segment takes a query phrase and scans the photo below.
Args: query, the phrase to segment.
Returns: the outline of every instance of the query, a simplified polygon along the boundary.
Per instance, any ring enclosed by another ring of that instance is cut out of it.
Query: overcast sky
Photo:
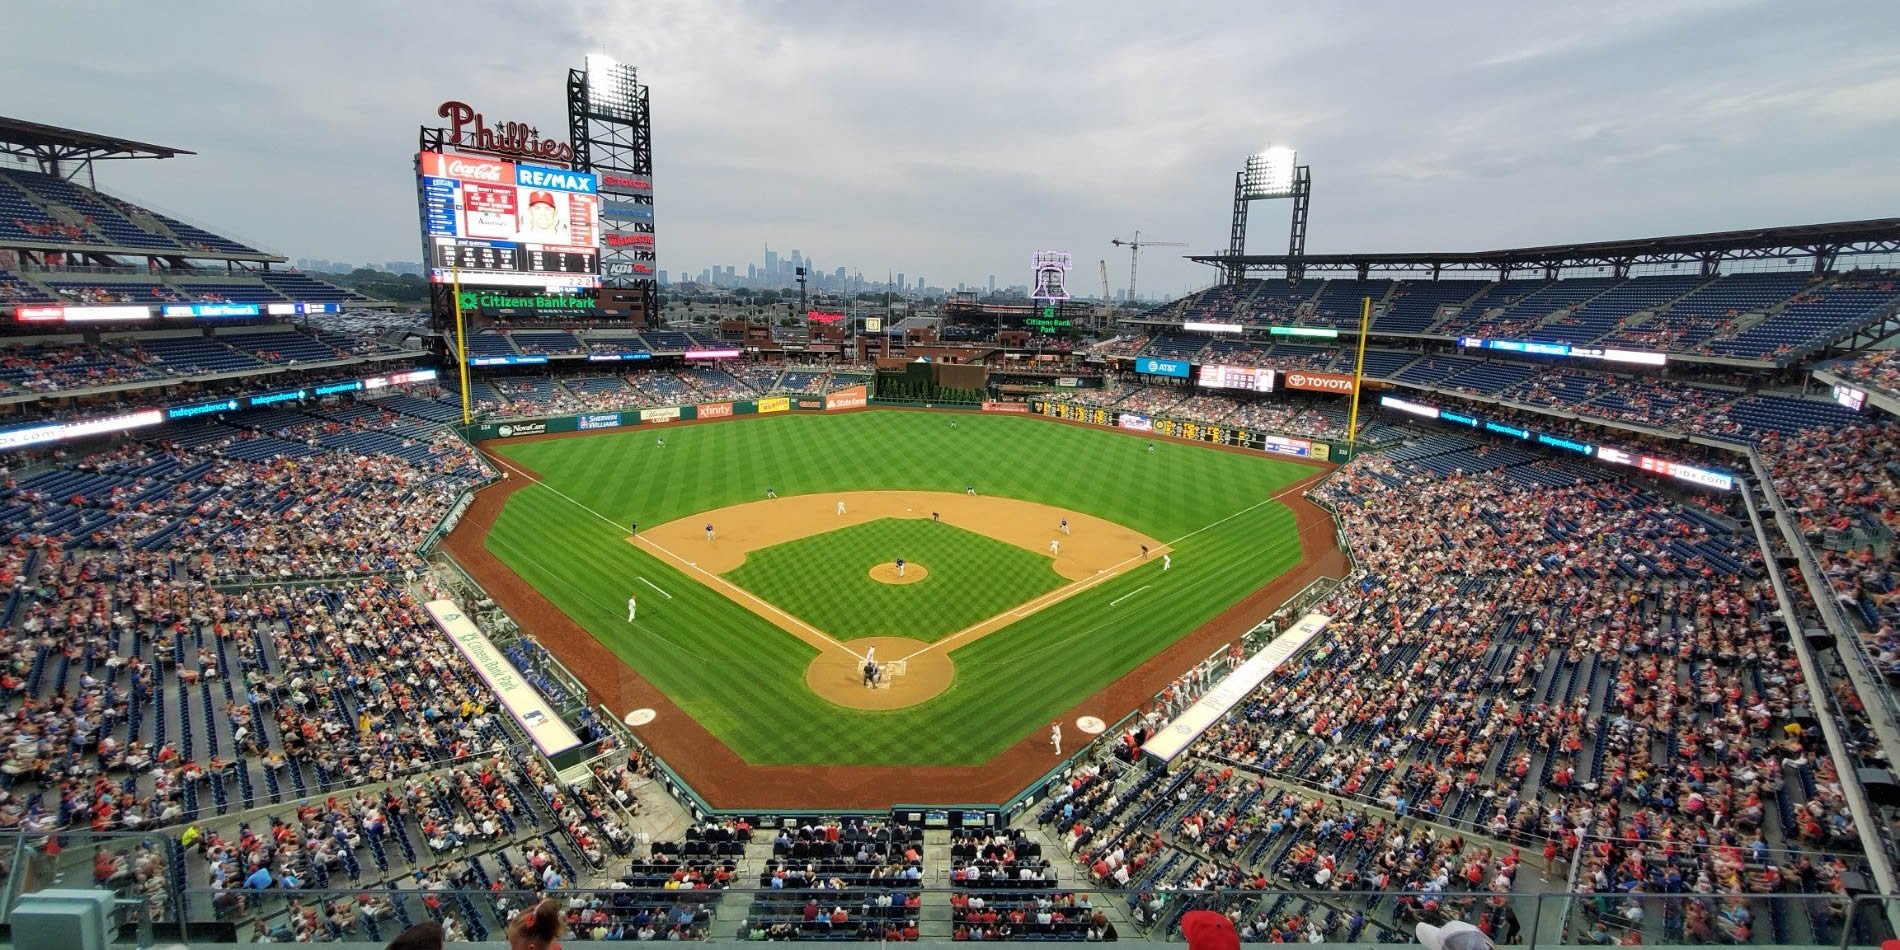
[[[1173,255],[1225,247],[1233,173],[1247,154],[1271,143],[1296,145],[1315,180],[1308,252],[1485,248],[1878,217],[1900,211],[1900,3],[1661,2],[1265,3],[760,2],[464,0],[451,4],[347,2],[155,3],[6,0],[0,47],[0,113],[195,150],[195,157],[102,165],[101,187],[290,257],[410,261],[420,256],[412,165],[417,129],[444,99],[461,98],[490,116],[564,129],[564,72],[594,50],[636,65],[651,90],[660,266],[675,275],[799,248],[823,266],[924,275],[934,282],[1026,283],[1034,250],[1073,250],[1081,289],[1098,293],[1097,260],[1106,258],[1112,285],[1126,286],[1129,256],[1107,242],[1133,234],[1191,244],[1143,254],[1143,295],[1205,284],[1212,274]],[[1250,251],[1285,249],[1288,201],[1255,204]]]

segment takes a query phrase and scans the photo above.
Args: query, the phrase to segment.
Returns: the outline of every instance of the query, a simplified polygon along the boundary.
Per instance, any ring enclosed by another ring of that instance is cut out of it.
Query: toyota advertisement
[[[1282,386],[1288,390],[1342,394],[1351,394],[1354,390],[1352,375],[1303,371],[1288,371],[1282,374]]]
[[[463,283],[510,287],[582,288],[600,286],[601,202],[599,175],[482,157],[425,152],[418,155],[421,214],[429,254],[430,280],[444,284],[459,277]]]

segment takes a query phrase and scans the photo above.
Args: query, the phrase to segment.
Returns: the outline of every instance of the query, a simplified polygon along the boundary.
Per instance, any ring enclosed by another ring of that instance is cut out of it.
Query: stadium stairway
[[[927,829],[924,834],[924,846],[922,853],[926,870],[926,888],[920,896],[922,903],[918,928],[920,940],[951,940],[953,936],[952,911],[950,900],[949,869],[951,865],[950,835],[948,829]]]

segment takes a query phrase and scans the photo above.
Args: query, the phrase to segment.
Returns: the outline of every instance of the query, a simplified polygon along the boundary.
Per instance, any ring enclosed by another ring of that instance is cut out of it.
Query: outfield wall
[[[824,397],[806,394],[763,397],[757,399],[664,407],[653,407],[603,412],[516,418],[471,424],[464,435],[471,442],[522,436],[585,431],[600,431],[679,421],[705,420],[747,415],[819,411],[864,407],[867,402],[863,387],[859,385]]]
[[[826,395],[796,394],[737,401],[514,419],[470,424],[463,435],[471,442],[524,436],[619,429],[654,423],[689,421],[786,412],[821,412],[874,407],[939,409],[1009,414],[1031,414],[1181,439],[1244,448],[1297,458],[1342,464],[1356,454],[1353,446],[1339,442],[1305,439],[1257,429],[1115,411],[1103,407],[1039,400],[1029,402],[919,403],[904,401],[874,401],[861,384]]]
[[[1028,410],[1047,417],[1153,434],[1192,441],[1201,441],[1306,459],[1344,464],[1357,452],[1353,445],[1327,440],[1314,440],[1241,426],[1233,426],[1160,416],[1151,416],[1078,403],[1037,400],[1027,404]],[[993,404],[985,403],[984,411],[1004,411],[991,408]]]

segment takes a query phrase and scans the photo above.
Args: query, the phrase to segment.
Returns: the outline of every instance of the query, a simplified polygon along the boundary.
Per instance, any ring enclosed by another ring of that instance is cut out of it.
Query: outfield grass
[[[837,639],[846,640],[875,636],[899,636],[932,642],[1063,585],[1067,581],[1054,570],[1050,559],[948,524],[919,520],[886,518],[748,552],[744,564],[723,576]],[[901,557],[928,570],[925,578],[901,586],[871,579],[870,568]]]
[[[1028,418],[881,410],[840,415],[790,415],[667,429],[664,449],[645,429],[501,447],[501,453],[540,473],[547,484],[515,492],[488,537],[487,548],[749,761],[761,764],[977,764],[990,758],[1299,562],[1301,555],[1292,512],[1270,498],[1313,469],[1279,459],[1162,441],[1149,453],[1142,438]],[[812,648],[625,540],[629,521],[651,524],[758,499],[768,483],[783,495],[825,491],[885,490],[979,491],[1088,512],[1174,544],[1174,569],[1163,576],[1158,564],[1139,567],[951,652],[958,678],[946,693],[918,706],[883,713],[841,709],[814,695],[803,683]],[[673,600],[643,597],[640,623],[625,624],[624,603],[642,576],[673,594]]]

